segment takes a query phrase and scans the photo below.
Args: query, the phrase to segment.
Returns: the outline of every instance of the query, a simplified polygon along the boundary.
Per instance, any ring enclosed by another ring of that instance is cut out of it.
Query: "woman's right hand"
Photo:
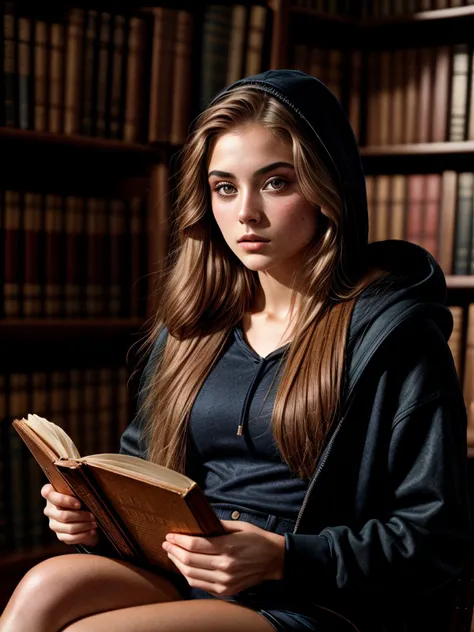
[[[80,509],[81,505],[77,497],[61,494],[55,491],[51,484],[45,484],[41,490],[41,494],[47,501],[44,513],[49,519],[49,526],[56,534],[59,540],[71,545],[82,545],[88,547],[96,547],[99,541],[99,535],[97,529],[97,523],[94,517],[89,511]]]

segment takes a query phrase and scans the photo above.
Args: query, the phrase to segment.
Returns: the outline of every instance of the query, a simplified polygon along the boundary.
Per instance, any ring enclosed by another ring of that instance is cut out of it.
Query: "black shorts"
[[[266,581],[224,600],[245,606],[254,610],[266,618],[277,632],[357,632],[357,628],[344,618],[338,614],[310,603],[300,600],[296,595],[292,596],[288,594],[288,589],[279,581]],[[214,509],[219,519],[232,520],[238,515],[238,520],[248,522],[266,530],[282,535],[287,532],[292,532],[294,528],[294,522],[271,515],[263,514],[240,507],[230,506],[214,505]],[[178,576],[175,582],[184,599],[209,599],[218,598],[197,588],[190,588],[182,576]]]

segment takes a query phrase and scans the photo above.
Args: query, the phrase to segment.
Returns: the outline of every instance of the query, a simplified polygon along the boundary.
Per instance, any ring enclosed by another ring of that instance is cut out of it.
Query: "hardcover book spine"
[[[136,562],[141,560],[142,556],[137,548],[132,542],[124,527],[119,522],[117,518],[113,515],[103,499],[99,497],[95,490],[94,485],[89,481],[85,470],[86,466],[76,463],[72,465],[67,461],[62,462],[58,461],[56,465],[74,492],[74,493],[95,517],[103,533],[114,547],[121,558]]]
[[[83,62],[83,34],[84,13],[82,9],[71,9],[69,16],[69,23],[67,31],[68,35],[66,44],[67,48],[65,82],[65,115],[64,128],[65,134],[78,134],[80,130],[80,107],[82,95],[81,94],[81,69]]]
[[[35,92],[34,107],[34,129],[39,132],[47,130],[47,111],[48,89],[48,49],[47,45],[48,39],[48,26],[46,22],[42,21],[37,21],[35,27],[35,48],[34,71],[34,88]]]

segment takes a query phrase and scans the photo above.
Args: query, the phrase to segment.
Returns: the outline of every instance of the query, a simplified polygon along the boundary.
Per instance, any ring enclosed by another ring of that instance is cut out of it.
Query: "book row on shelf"
[[[130,398],[127,384],[128,374],[125,366],[111,368],[107,367],[38,372],[0,374],[0,553],[20,551],[47,544],[52,541],[47,522],[43,514],[44,502],[39,490],[48,481],[11,424],[13,419],[25,417],[33,412],[64,428],[82,454],[117,452],[121,434],[130,420]]]
[[[451,46],[428,47],[364,52],[360,50],[344,51],[337,49],[324,49],[306,44],[296,44],[293,49],[293,59],[295,67],[319,78],[332,90],[347,112],[355,133],[361,145],[386,145],[393,144],[474,140],[474,51],[468,44],[459,44]],[[349,79],[344,70],[346,61],[345,55],[350,55],[350,72]],[[351,90],[343,89],[348,81]],[[362,84],[362,77],[366,77],[365,88]],[[361,69],[366,63],[366,71]]]
[[[229,6],[211,4],[205,7],[204,17],[201,72],[200,105],[202,110],[216,93],[240,78],[259,73],[265,64],[263,56],[268,28],[268,9],[262,5],[247,6],[240,4]]]
[[[366,177],[369,214],[369,239],[374,242],[388,239],[405,239],[426,248],[439,262],[445,274],[474,275],[474,173],[458,173],[451,171],[446,171],[441,174],[416,174],[370,175]]]
[[[19,5],[13,2],[5,2],[3,20],[4,51],[3,70],[4,99],[1,125],[30,130],[115,138],[131,142],[145,139],[143,129],[146,81],[144,72],[147,28],[145,17],[138,15],[127,16],[77,8],[68,9],[60,15],[42,16],[38,19],[18,13]]]
[[[145,305],[147,261],[147,233],[146,198],[136,197],[130,199],[78,197],[8,190],[0,192],[0,269],[4,282],[0,287],[0,314],[5,318],[61,318],[140,317],[144,315]]]
[[[201,84],[201,94],[195,99],[191,92],[192,58],[195,24],[195,15],[188,11],[157,7],[130,15],[125,15],[92,9],[71,8],[59,16],[52,15],[36,19],[19,13],[15,2],[5,2],[3,18],[4,52],[2,81],[4,88],[0,125],[30,130],[119,139],[128,142],[168,142],[175,145],[183,143],[187,134],[192,104],[196,99],[201,110],[216,91],[243,75],[261,71],[268,10],[261,6],[206,6],[202,25]]]

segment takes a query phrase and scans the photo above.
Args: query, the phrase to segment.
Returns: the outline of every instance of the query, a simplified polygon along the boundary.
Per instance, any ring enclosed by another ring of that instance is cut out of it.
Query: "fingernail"
[[[81,504],[77,501],[76,500],[73,504],[73,508],[75,509],[79,509],[81,506]]]
[[[170,548],[170,546],[167,541],[163,542],[162,546],[164,550],[168,551]]]
[[[98,523],[94,521],[92,524],[93,529],[94,528],[97,528],[98,527]]]

